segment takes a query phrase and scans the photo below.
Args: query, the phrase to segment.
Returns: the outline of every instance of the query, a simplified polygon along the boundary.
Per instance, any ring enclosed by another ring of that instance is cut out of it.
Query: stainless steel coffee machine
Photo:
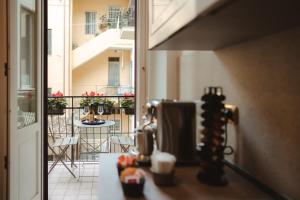
[[[162,101],[156,106],[157,116],[157,133],[156,137],[157,145],[157,149],[161,151],[170,153],[176,156],[177,160],[177,163],[190,163],[195,161],[196,155],[196,107],[195,103],[185,102]]]
[[[141,164],[145,164],[150,161],[150,157],[153,151],[155,146],[154,143],[154,139],[157,132],[156,113],[156,106],[159,102],[155,101],[147,103],[147,112],[144,116],[144,124],[137,129],[136,134],[138,161]]]

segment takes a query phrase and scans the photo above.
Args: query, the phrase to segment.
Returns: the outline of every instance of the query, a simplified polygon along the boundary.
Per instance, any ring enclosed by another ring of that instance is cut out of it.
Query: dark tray
[[[83,123],[81,124],[88,125],[100,125],[105,123],[105,121],[103,120],[94,121],[90,122],[90,121],[85,120],[81,122]]]

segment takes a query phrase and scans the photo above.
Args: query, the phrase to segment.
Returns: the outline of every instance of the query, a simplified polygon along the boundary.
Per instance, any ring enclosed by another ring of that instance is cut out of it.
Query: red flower
[[[53,93],[52,92],[51,96],[56,97],[64,96],[62,92],[58,91],[59,92]]]
[[[56,96],[63,96],[63,93],[59,91],[56,93]]]
[[[134,97],[134,94],[130,92],[125,92],[124,95],[126,97]]]
[[[84,96],[104,96],[104,94],[102,93],[97,93],[94,91],[89,92],[91,93],[86,92],[81,95]]]
[[[97,94],[93,91],[91,91],[89,95],[90,96],[95,96]]]

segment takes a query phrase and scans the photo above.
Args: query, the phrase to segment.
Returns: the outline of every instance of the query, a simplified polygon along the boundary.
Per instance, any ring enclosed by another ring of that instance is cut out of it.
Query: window
[[[85,12],[86,23],[85,26],[85,34],[96,34],[96,12]]]
[[[52,29],[48,29],[48,55],[52,55]]]
[[[121,13],[121,8],[118,6],[110,6],[108,12],[108,22],[110,26],[110,28],[117,28],[118,18],[120,21]]]
[[[109,57],[108,64],[109,62],[108,77],[108,86],[113,86],[113,87],[121,85],[120,84],[120,61],[119,57]]]
[[[19,75],[17,80],[18,84],[18,94],[17,98],[18,112],[16,113],[18,116],[17,126],[19,129],[30,125],[37,122],[37,93],[36,81],[37,76],[36,69],[36,53],[35,49],[36,45],[35,28],[35,24],[36,14],[24,8],[21,8],[20,15],[20,36],[19,40],[20,50],[20,63],[18,71]]]

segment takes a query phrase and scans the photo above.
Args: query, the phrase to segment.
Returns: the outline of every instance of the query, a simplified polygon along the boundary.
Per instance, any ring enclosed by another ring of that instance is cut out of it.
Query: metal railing
[[[100,153],[118,152],[122,152],[125,150],[118,145],[113,145],[109,143],[109,138],[112,136],[119,136],[128,138],[134,142],[133,132],[134,128],[135,113],[128,113],[126,109],[128,109],[121,106],[121,100],[125,98],[132,98],[134,101],[134,97],[122,96],[64,96],[54,97],[48,97],[48,101],[52,99],[62,100],[68,104],[63,110],[53,110],[48,107],[48,136],[50,134],[56,138],[60,138],[79,134],[80,138],[79,147],[78,149],[71,148],[68,152],[72,160],[80,159],[82,161],[88,161],[97,162]],[[101,100],[105,100],[109,99],[115,102],[111,110],[111,113],[105,112],[99,117],[103,120],[107,120],[115,122],[115,125],[102,128],[84,128],[76,126],[76,120],[80,122],[85,113],[84,107],[80,106],[80,100],[84,98],[100,98]],[[49,150],[48,160],[52,160],[53,156]],[[49,138],[49,142],[51,142]]]
[[[85,27],[89,26],[94,27],[95,36],[99,34],[105,30],[110,29],[120,29],[126,27],[134,27],[135,25],[135,8],[133,7],[124,8],[122,7],[113,7],[113,6],[107,8],[107,12],[91,23],[73,23],[72,26],[75,27]]]
[[[73,88],[76,88],[76,93],[81,94],[87,91],[89,91],[91,90],[101,94],[103,94],[107,96],[119,96],[124,94],[125,93],[134,93],[134,87],[125,85],[116,86],[100,85],[84,84],[86,85],[73,85]]]
[[[135,11],[134,7],[125,8],[115,7],[109,7],[108,12],[108,13],[101,16],[100,19],[100,24],[99,22],[100,27],[103,26],[103,25],[108,27],[109,28],[114,28],[133,27],[135,24]]]

